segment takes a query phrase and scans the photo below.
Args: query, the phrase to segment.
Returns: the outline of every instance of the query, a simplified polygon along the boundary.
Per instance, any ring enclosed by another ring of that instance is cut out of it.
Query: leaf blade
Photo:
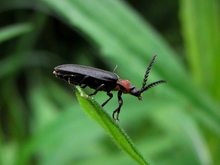
[[[109,114],[105,111],[103,109],[95,100],[91,98],[87,98],[87,96],[79,86],[76,86],[76,94],[82,108],[88,116],[92,118],[94,120],[105,129],[105,130],[114,140],[118,145],[121,148],[128,154],[136,161],[140,164],[147,165],[149,165],[148,164],[140,153],[136,148],[129,137],[128,136],[122,128],[117,124],[115,120],[113,120]]]

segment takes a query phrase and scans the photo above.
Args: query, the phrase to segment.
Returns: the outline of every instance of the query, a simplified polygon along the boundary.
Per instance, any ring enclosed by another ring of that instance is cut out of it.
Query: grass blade
[[[122,128],[117,124],[115,120],[113,120],[111,116],[105,111],[103,109],[93,98],[87,98],[87,96],[79,86],[76,86],[76,94],[81,106],[88,116],[95,120],[100,125],[104,128],[106,132],[108,132],[118,145],[135,160],[140,164],[147,165],[149,165],[148,164],[143,157],[138,151],[134,145],[131,140]]]
[[[0,29],[0,44],[5,41],[9,40],[13,38],[21,35],[31,31],[33,30],[33,26],[29,23],[24,23],[22,24],[17,24],[5,27]]]
[[[220,57],[219,55],[220,49],[219,44],[220,46],[220,36],[219,5],[219,1],[215,0],[206,1],[206,0],[195,1],[185,0],[181,0],[181,6],[180,10],[183,34],[183,37],[185,41],[187,52],[187,59],[194,79],[199,85],[203,87],[211,93],[218,101],[220,98],[220,79],[218,75],[220,67],[219,66]]]

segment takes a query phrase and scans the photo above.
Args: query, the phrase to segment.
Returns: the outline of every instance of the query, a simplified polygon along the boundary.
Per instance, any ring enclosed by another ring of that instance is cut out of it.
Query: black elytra
[[[113,119],[120,121],[119,120],[119,115],[121,107],[123,104],[122,96],[121,98],[122,93],[126,94],[130,94],[134,96],[138,97],[139,100],[142,100],[142,95],[140,94],[154,86],[162,83],[166,83],[166,81],[164,80],[160,80],[152,83],[146,86],[146,84],[150,70],[154,61],[156,57],[156,55],[154,55],[147,69],[143,80],[142,87],[141,89],[138,88],[134,86],[127,80],[123,80],[115,73],[103,70],[96,68],[85,66],[74,64],[68,64],[60,65],[55,67],[53,73],[57,77],[65,80],[70,84],[78,85],[83,88],[87,87],[87,86],[95,90],[94,92],[88,95],[89,96],[95,95],[98,91],[105,91],[109,97],[102,105],[103,108],[111,99],[112,99],[113,95],[110,91],[118,91],[118,100],[119,106],[114,110],[112,115]],[[115,119],[115,113],[117,113],[117,117]]]

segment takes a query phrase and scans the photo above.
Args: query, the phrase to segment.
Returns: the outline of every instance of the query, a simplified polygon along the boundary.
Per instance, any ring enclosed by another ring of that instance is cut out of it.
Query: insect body
[[[149,74],[149,72],[156,57],[156,55],[154,55],[146,71],[141,89],[139,89],[134,86],[127,80],[123,80],[116,74],[112,72],[107,71],[91,67],[74,64],[66,64],[55,67],[53,73],[54,74],[58,77],[65,80],[70,84],[73,84],[81,86],[83,88],[88,87],[86,86],[96,90],[92,93],[88,95],[90,96],[94,95],[99,91],[105,91],[109,97],[102,105],[102,107],[106,105],[108,102],[113,96],[112,92],[110,91],[114,90],[118,91],[118,100],[119,106],[113,112],[112,116],[115,120],[119,120],[119,115],[121,107],[123,104],[122,96],[121,98],[122,93],[129,94],[136,96],[140,100],[142,100],[141,92],[142,93],[152,87],[161,83],[165,83],[167,81],[163,80],[160,80],[152,83],[146,86],[147,79]],[[117,113],[117,117],[115,119],[115,113]]]

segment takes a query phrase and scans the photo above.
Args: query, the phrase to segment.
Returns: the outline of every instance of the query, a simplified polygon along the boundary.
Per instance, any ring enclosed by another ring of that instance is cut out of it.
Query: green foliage
[[[32,30],[33,30],[32,24],[26,23],[27,24],[22,23],[24,24],[18,24],[13,26],[7,27],[3,27],[5,28],[0,29],[0,43],[14,38],[14,37],[19,36]]]
[[[197,83],[212,94],[214,98],[219,101],[220,99],[220,81],[219,72],[220,68],[219,64],[220,58],[220,37],[219,39],[220,34],[219,5],[219,1],[215,0],[205,1],[207,0],[195,1],[185,0],[181,0],[181,9],[180,11],[183,30],[183,35],[187,48],[186,57],[188,61],[192,74],[192,76]]]
[[[0,104],[0,164],[4,165],[21,164],[77,164],[81,165],[98,164],[135,164],[130,157],[134,157],[136,151],[132,154],[121,152],[112,141],[96,123],[88,118],[81,109],[69,85],[63,81],[57,79],[52,75],[53,67],[65,63],[74,63],[85,64],[113,70],[116,64],[118,65],[116,72],[121,78],[130,80],[134,86],[140,87],[147,67],[153,55],[157,53],[157,57],[152,67],[148,81],[152,82],[163,78],[169,82],[156,87],[143,94],[143,102],[132,96],[123,95],[124,104],[121,110],[119,125],[115,125],[108,115],[96,121],[102,124],[106,121],[120,129],[122,127],[132,140],[137,148],[150,164],[164,165],[169,164],[200,164],[204,165],[220,164],[220,107],[219,103],[220,95],[219,61],[220,43],[219,2],[215,0],[208,1],[204,0],[199,1],[179,0],[181,29],[184,43],[179,44],[182,57],[176,53],[177,48],[169,47],[169,41],[165,40],[155,29],[124,1],[100,0],[91,0],[87,1],[77,0],[36,0],[34,4],[27,0],[13,1],[2,0],[0,4],[0,25],[0,49],[1,53],[0,68],[1,95]],[[104,107],[109,115],[118,105],[116,96]],[[93,97],[101,104],[109,97],[104,93],[100,92]],[[167,10],[162,14],[160,8],[155,8],[159,16],[170,15],[171,11]],[[93,108],[93,103],[82,98],[83,106]],[[156,6],[165,1],[155,1]],[[187,65],[183,64],[183,59],[187,61]],[[174,38],[172,34],[167,38]],[[147,2],[141,2],[147,6]],[[100,113],[106,113],[100,109]],[[157,18],[154,14],[153,18]]]
[[[88,95],[85,94],[79,86],[77,86],[76,89],[76,94],[79,101],[83,109],[86,113],[89,116],[102,126],[106,131],[106,132],[110,134],[117,144],[134,159],[140,164],[144,164],[146,165],[148,164],[143,157],[138,151],[135,147],[131,140],[128,136],[124,131],[108,113],[92,98],[88,98]]]

